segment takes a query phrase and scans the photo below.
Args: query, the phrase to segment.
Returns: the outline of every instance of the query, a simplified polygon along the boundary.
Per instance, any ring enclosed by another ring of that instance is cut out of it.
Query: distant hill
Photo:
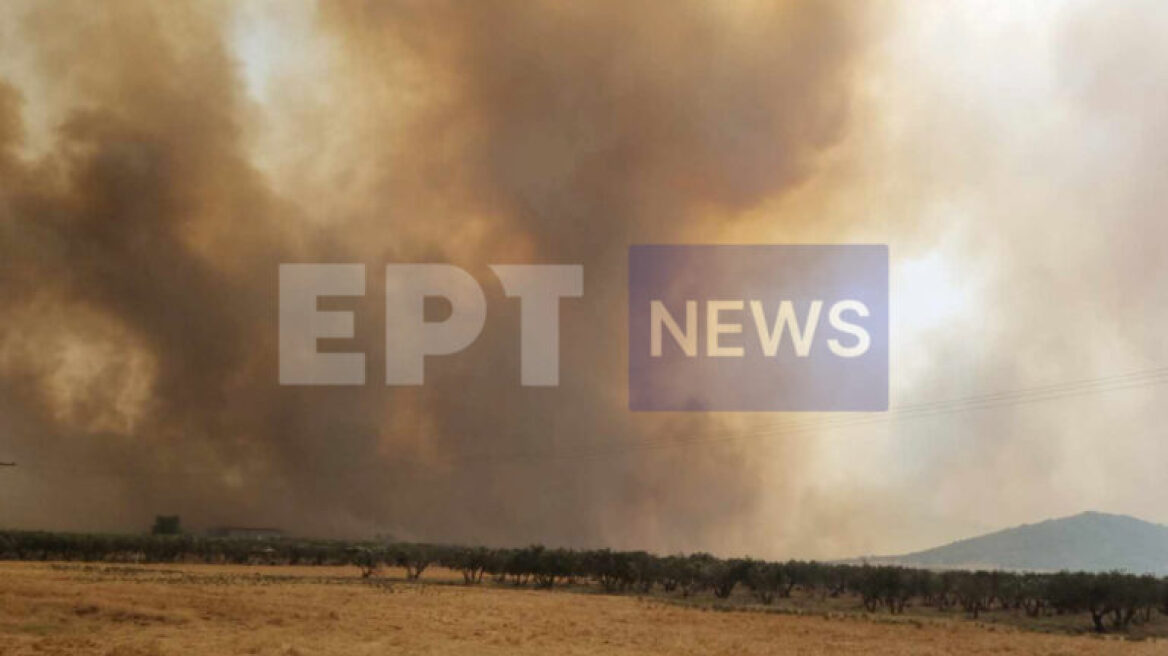
[[[1132,573],[1150,573],[1168,576],[1168,526],[1147,522],[1133,517],[1095,512],[1085,512],[1078,515],[1015,527],[923,551],[897,556],[866,558],[871,563],[898,564],[930,568],[995,569],[1042,571],[1072,570],[1093,571],[1123,570]]]

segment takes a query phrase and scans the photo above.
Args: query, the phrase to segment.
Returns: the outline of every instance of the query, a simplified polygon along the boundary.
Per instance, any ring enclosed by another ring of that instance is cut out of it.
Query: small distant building
[[[276,528],[248,527],[217,527],[207,530],[208,537],[227,538],[250,539],[258,540],[277,539],[285,536],[284,531]]]

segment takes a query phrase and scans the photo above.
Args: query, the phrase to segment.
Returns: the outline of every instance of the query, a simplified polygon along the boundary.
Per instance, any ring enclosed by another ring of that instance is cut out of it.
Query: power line
[[[626,441],[610,441],[564,450],[526,452],[466,454],[436,461],[436,465],[450,465],[465,461],[479,464],[517,460],[585,459],[660,449],[729,442],[750,438],[761,438],[827,430],[860,425],[887,423],[895,420],[910,419],[1055,400],[1080,395],[1147,387],[1168,382],[1168,367],[1164,367],[1108,376],[1057,383],[994,393],[895,407],[884,413],[842,417],[837,419],[786,421],[754,431],[729,431],[683,438],[672,437],[643,439],[631,444]]]

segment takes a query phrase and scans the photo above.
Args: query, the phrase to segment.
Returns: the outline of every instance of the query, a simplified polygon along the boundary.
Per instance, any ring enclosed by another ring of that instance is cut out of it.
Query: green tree
[[[171,516],[156,516],[151,532],[154,535],[177,535],[181,534],[181,524],[179,515]]]

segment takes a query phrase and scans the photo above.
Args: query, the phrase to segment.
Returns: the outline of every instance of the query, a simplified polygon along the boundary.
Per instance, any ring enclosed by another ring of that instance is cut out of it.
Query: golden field
[[[634,597],[560,591],[540,591],[488,585],[469,587],[454,584],[456,573],[427,570],[423,584],[395,581],[400,572],[388,571],[372,583],[361,580],[353,568],[183,565],[149,567],[0,562],[0,656],[94,654],[114,656],[248,654],[268,655],[477,654],[723,654],[727,655],[784,654],[1168,654],[1168,640],[1143,641],[1038,633],[953,619],[895,619],[865,615],[805,616],[755,612],[716,612]]]

